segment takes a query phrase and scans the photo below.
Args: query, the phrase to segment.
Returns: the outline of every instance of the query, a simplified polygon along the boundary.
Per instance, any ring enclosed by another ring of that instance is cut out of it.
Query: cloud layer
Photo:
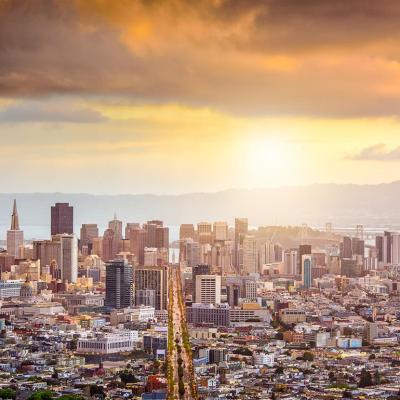
[[[400,146],[393,149],[388,149],[385,144],[379,143],[381,144],[376,144],[365,148],[355,155],[348,158],[353,160],[374,161],[393,161],[400,160]]]
[[[301,115],[323,117],[397,116],[400,111],[400,3],[389,0],[371,0],[328,1],[268,0],[255,2],[242,0],[201,0],[194,2],[179,0],[149,1],[56,0],[20,1],[4,0],[0,5],[0,95],[12,97],[69,94],[89,96],[125,97],[128,101],[158,103],[178,103],[193,106],[205,106],[236,114],[259,115]]]

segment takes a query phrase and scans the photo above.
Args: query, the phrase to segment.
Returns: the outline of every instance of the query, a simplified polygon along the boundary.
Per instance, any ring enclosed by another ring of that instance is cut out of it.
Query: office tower
[[[243,239],[248,233],[248,218],[235,218],[235,242],[234,247],[235,245],[234,256],[234,265],[238,274],[242,269],[243,262],[242,258],[242,254],[241,247],[243,243]]]
[[[54,260],[58,269],[61,264],[61,242],[58,237],[54,235],[53,240],[45,240],[33,241],[33,260],[40,260],[42,267],[51,265]],[[61,279],[61,273],[57,278]],[[56,277],[53,275],[54,279]]]
[[[285,270],[285,274],[295,276],[293,275],[297,275],[298,271],[298,252],[296,249],[293,249],[285,251],[284,256]]]
[[[391,256],[392,264],[397,265],[399,265],[400,263],[400,234],[398,233],[392,233],[392,239]]]
[[[311,255],[312,253],[312,246],[307,244],[301,244],[299,247],[299,255],[298,253],[299,267],[298,272],[301,276],[302,274],[302,259],[303,255]]]
[[[102,246],[103,241],[103,237],[95,237],[97,238],[93,238],[92,249],[91,253],[92,255],[96,255],[102,258],[103,249]]]
[[[92,247],[93,243],[93,239],[99,236],[99,231],[97,225],[98,224],[82,224],[80,231],[80,247],[84,246],[88,246]]]
[[[392,260],[391,259],[391,254],[392,240],[392,236],[391,232],[385,231],[384,232],[384,236],[386,239],[386,263],[391,264]]]
[[[302,258],[302,278],[303,286],[308,289],[312,286],[312,256],[310,255],[303,255]]]
[[[169,228],[167,227],[157,226],[155,232],[155,245],[154,247],[158,248],[162,248],[169,249]]]
[[[192,291],[193,289],[192,297],[192,301],[195,302],[196,296],[196,277],[199,275],[207,275],[211,274],[211,269],[210,265],[206,264],[200,264],[192,267]]]
[[[221,276],[217,275],[196,275],[196,296],[195,301],[196,303],[211,304],[215,305],[221,303]]]
[[[333,232],[333,224],[331,222],[327,222],[325,225],[325,229],[326,233],[330,234],[331,233]]]
[[[146,247],[144,250],[144,266],[154,266],[158,265],[157,262],[158,249],[156,248],[152,248]]]
[[[140,224],[138,223],[127,223],[125,229],[125,238],[128,239],[130,238],[130,231],[133,229],[140,229]]]
[[[180,261],[185,261],[187,266],[189,267],[193,267],[199,264],[200,264],[200,247],[198,242],[193,241],[193,239],[189,238],[185,239],[180,240],[180,251],[179,258],[180,256]]]
[[[24,239],[23,232],[20,228],[19,223],[16,200],[14,200],[13,206],[13,210],[11,220],[10,230],[7,231],[7,253],[12,256],[16,258],[20,258],[21,249],[24,244]]]
[[[118,309],[130,307],[132,306],[133,294],[133,267],[125,260],[120,260],[116,261],[113,261],[106,264],[106,289],[105,304],[106,306]]]
[[[180,225],[179,238],[181,240],[190,238],[194,240],[195,236],[195,232],[194,225],[192,224],[182,224]]]
[[[164,248],[147,248],[147,246],[144,250],[144,266],[160,266],[167,265],[168,263],[168,250]]]
[[[142,290],[153,290],[155,293],[155,308],[158,310],[167,310],[167,295],[168,291],[167,280],[167,266],[155,266],[143,267],[145,266],[135,268],[134,276],[135,294]],[[135,296],[135,302],[138,306],[136,295]]]
[[[102,243],[102,258],[104,262],[108,262],[113,260],[115,259],[118,252],[118,243],[116,238],[115,233],[112,229],[106,229],[103,236]]]
[[[70,283],[76,283],[78,274],[78,241],[76,235],[61,234],[63,235],[58,235],[60,240],[61,248],[61,262],[59,266],[61,271],[61,279]]]
[[[350,259],[351,259],[353,254],[352,247],[352,240],[350,237],[346,236],[344,238],[343,236],[343,241],[341,244],[341,258]]]
[[[147,234],[148,234],[147,230],[141,228],[139,229],[132,229],[130,232],[130,247],[131,251],[136,257],[137,261],[139,265],[144,265],[144,250],[146,246],[147,248]]]
[[[213,223],[213,230],[214,240],[217,241],[224,241],[228,240],[228,226],[227,222],[222,221],[218,221]]]
[[[275,244],[274,247],[274,262],[282,262],[283,260],[283,249],[279,244]]]
[[[227,281],[226,284],[227,296],[227,300],[228,304],[232,307],[238,306],[239,304],[239,300],[242,296],[241,295],[241,286],[240,282],[236,281]]]
[[[118,243],[122,238],[122,229],[123,225],[122,221],[118,220],[116,214],[114,214],[114,219],[108,223],[108,228],[112,230],[114,232],[114,236],[117,242],[117,246],[118,244]]]
[[[146,246],[152,248],[156,247],[156,230],[158,225],[153,223],[147,222],[147,223],[145,226],[145,227],[147,231],[147,241]]]
[[[364,240],[362,240],[358,238],[353,238],[351,239],[352,251],[352,255],[356,255],[364,257],[365,249]]]
[[[341,266],[340,257],[336,255],[328,255],[327,260],[327,265],[328,273],[331,274],[336,275],[340,275],[341,273]]]
[[[57,203],[51,207],[51,235],[64,234],[73,234],[73,207],[68,204],[70,203]]]
[[[366,324],[365,331],[365,335],[366,341],[370,344],[372,344],[374,339],[378,337],[378,327],[377,323],[373,322],[367,322]]]
[[[212,224],[207,222],[199,222],[197,226],[198,238],[200,245],[205,244],[210,244],[210,246],[213,242],[212,231]]]
[[[267,242],[262,244],[260,252],[261,258],[261,264],[270,264],[275,262],[275,250],[274,246],[271,242]]]
[[[251,300],[253,301],[257,299],[257,283],[255,280],[247,279],[246,278],[244,286],[245,288],[245,297],[247,300]]]
[[[254,236],[250,235],[246,235],[243,240],[243,272],[247,274],[254,273],[258,273],[257,250],[257,242]]]
[[[356,237],[361,240],[364,240],[364,229],[363,225],[357,225],[356,228]]]

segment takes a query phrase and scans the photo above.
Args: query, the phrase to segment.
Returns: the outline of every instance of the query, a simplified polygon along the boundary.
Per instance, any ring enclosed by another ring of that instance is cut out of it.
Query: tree
[[[275,370],[275,374],[281,374],[285,371],[284,370],[282,366],[278,366]]]
[[[125,370],[121,372],[120,373],[119,375],[121,380],[125,385],[129,383],[135,383],[138,381],[134,374],[129,370]]]
[[[28,397],[28,400],[51,400],[53,399],[53,395],[54,393],[48,390],[40,390],[42,391],[37,391]]]
[[[310,362],[314,361],[314,355],[313,353],[309,351],[305,351],[303,354],[302,360]]]
[[[375,360],[376,358],[376,356],[373,352],[371,355],[370,353],[369,360]]]
[[[0,390],[0,399],[8,400],[9,399],[15,399],[16,397],[16,392],[10,388],[5,388]]]
[[[247,348],[238,348],[233,351],[234,354],[237,354],[247,356],[251,356],[253,354],[251,350]]]
[[[372,386],[372,380],[371,373],[365,369],[363,369],[360,376],[359,387],[363,388],[364,387]]]

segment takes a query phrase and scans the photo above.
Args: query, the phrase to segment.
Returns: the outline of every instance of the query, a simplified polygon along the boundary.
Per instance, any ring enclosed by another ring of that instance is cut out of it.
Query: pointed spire
[[[13,208],[12,218],[11,223],[11,230],[20,230],[19,225],[19,220],[18,216],[16,199],[14,199]]]

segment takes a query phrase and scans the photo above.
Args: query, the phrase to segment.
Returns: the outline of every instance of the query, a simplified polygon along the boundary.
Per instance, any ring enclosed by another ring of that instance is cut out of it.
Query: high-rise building
[[[155,232],[155,245],[154,247],[158,248],[162,248],[169,249],[169,227],[157,226]]]
[[[228,226],[227,222],[222,221],[218,221],[213,223],[213,230],[214,240],[217,241],[224,241],[228,240]]]
[[[200,264],[192,266],[192,298],[193,302],[195,302],[196,296],[196,277],[199,275],[208,275],[211,273],[211,269],[210,265],[206,264]]]
[[[307,244],[301,244],[299,247],[299,252],[298,256],[299,268],[298,272],[301,276],[302,274],[302,257],[305,255],[311,255],[312,253],[312,246]]]
[[[284,256],[285,270],[285,274],[290,275],[297,275],[298,271],[298,252],[296,249],[293,249],[285,251]]]
[[[99,232],[97,224],[82,224],[80,231],[80,247],[85,246],[92,246],[93,242],[93,239],[99,236]]]
[[[133,267],[125,260],[121,260],[115,261],[115,260],[106,264],[106,289],[105,304],[106,306],[118,309],[131,307],[133,302]]]
[[[247,274],[254,273],[259,273],[258,267],[257,256],[257,242],[255,237],[251,235],[246,235],[243,240],[243,272]]]
[[[351,259],[353,254],[352,240],[350,237],[346,236],[343,237],[343,241],[341,244],[341,257],[347,259]]]
[[[196,296],[195,301],[196,303],[211,304],[215,305],[221,303],[221,276],[217,275],[196,275]]]
[[[179,239],[181,240],[190,238],[193,239],[195,238],[195,232],[194,225],[192,224],[181,224],[180,226]]]
[[[180,261],[185,261],[187,266],[192,268],[200,263],[200,248],[199,243],[190,238],[185,239],[181,239],[180,244],[180,254],[179,252]]]
[[[110,221],[109,220],[108,227],[109,229],[113,230],[115,239],[116,239],[117,243],[121,240],[122,240],[122,229],[123,225],[122,221],[118,220],[116,214],[114,214],[114,219]]]
[[[142,266],[135,268],[134,276],[135,292],[145,290],[153,290],[155,294],[155,308],[158,310],[167,310],[167,295],[168,291],[167,272],[167,266]]]
[[[242,246],[244,237],[248,234],[248,218],[235,218],[235,232],[234,255],[234,265],[236,270],[238,274],[243,268]]]
[[[128,239],[130,238],[130,231],[133,229],[140,229],[140,224],[138,223],[127,223],[125,229],[125,238]]]
[[[76,235],[61,234],[63,235],[58,235],[61,245],[61,262],[59,266],[61,271],[61,279],[70,283],[76,283],[78,274],[78,241]]]
[[[391,256],[392,264],[397,265],[399,265],[400,263],[400,234],[398,233],[392,233],[392,239]]]
[[[137,261],[139,265],[144,265],[144,250],[146,246],[147,248],[147,237],[148,233],[146,229],[141,228],[139,229],[132,229],[130,232],[130,247],[131,251],[136,257]]]
[[[302,278],[303,286],[308,289],[312,286],[312,256],[310,255],[303,255],[302,258]]]
[[[116,238],[115,233],[112,229],[106,229],[103,236],[102,243],[102,258],[104,262],[108,262],[113,260],[115,259],[118,252],[118,243]]]
[[[212,224],[208,222],[201,222],[197,224],[198,239],[200,244],[200,245],[205,244],[213,244],[212,228]]]
[[[19,223],[16,200],[14,200],[13,207],[10,230],[7,231],[7,253],[11,255],[16,258],[20,258],[21,250],[24,244],[24,239],[23,232],[20,228]]]
[[[51,235],[64,234],[73,234],[73,207],[68,204],[70,203],[57,203],[51,207]]]

